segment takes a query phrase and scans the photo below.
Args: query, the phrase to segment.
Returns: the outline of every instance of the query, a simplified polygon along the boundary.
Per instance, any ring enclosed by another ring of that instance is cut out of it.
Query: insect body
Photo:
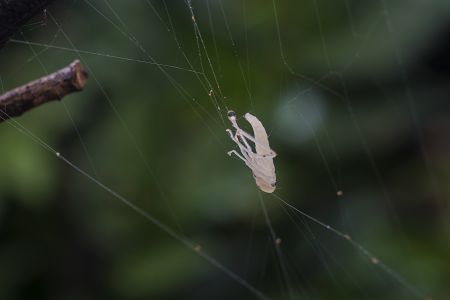
[[[271,149],[268,141],[268,137],[264,127],[260,121],[254,116],[247,112],[244,117],[249,122],[253,129],[254,137],[249,134],[240,128],[239,127],[236,120],[236,115],[234,111],[228,111],[228,118],[233,126],[236,130],[235,134],[229,129],[226,130],[230,136],[230,138],[239,146],[240,154],[235,150],[229,151],[228,156],[234,154],[243,161],[251,169],[257,185],[263,192],[272,193],[276,187],[276,180],[275,167],[273,162],[273,158],[276,157],[276,153]],[[254,144],[254,149],[250,146],[250,142]]]

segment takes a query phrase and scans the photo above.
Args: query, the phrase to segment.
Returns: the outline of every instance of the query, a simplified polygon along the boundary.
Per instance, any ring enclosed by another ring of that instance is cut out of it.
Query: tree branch
[[[23,25],[30,19],[35,15],[46,8],[53,0],[0,0],[0,48],[2,48],[6,41]]]
[[[0,96],[0,122],[12,117],[18,116],[27,111],[44,103],[54,100],[59,100],[66,95],[75,92],[80,91],[84,88],[87,78],[87,73],[79,60],[76,60],[68,66],[53,73],[7,92]]]

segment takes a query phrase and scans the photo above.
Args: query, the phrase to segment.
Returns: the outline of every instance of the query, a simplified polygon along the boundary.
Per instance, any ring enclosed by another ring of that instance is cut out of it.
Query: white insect
[[[233,126],[236,130],[235,134],[229,129],[226,130],[230,136],[230,137],[238,146],[240,150],[240,155],[235,149],[226,153],[230,156],[234,154],[243,161],[251,169],[257,185],[261,190],[267,193],[272,193],[276,187],[276,180],[275,167],[272,159],[276,157],[276,153],[270,148],[267,134],[263,125],[257,118],[249,113],[246,113],[244,117],[249,122],[253,129],[254,137],[249,134],[240,128],[239,127],[236,121],[236,113],[233,111],[228,111],[228,118]],[[248,141],[254,144],[255,151],[254,152]]]

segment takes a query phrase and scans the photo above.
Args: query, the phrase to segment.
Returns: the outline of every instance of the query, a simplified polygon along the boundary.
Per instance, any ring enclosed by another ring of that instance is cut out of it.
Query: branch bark
[[[7,40],[23,25],[30,19],[35,15],[46,8],[53,0],[0,0],[0,48],[2,48]]]
[[[12,117],[18,116],[31,109],[47,102],[60,99],[70,93],[80,91],[84,88],[87,78],[87,73],[79,60],[76,60],[69,65],[49,75],[36,80],[7,92],[0,96],[0,122]]]

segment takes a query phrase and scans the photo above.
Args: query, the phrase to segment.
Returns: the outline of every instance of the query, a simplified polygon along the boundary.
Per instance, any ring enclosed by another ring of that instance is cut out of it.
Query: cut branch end
[[[65,96],[71,93],[83,90],[87,80],[88,75],[83,66],[78,59],[68,66],[48,75],[7,92],[0,96],[0,109],[1,115],[0,122],[12,117],[18,116],[31,109],[47,102],[61,99]]]

